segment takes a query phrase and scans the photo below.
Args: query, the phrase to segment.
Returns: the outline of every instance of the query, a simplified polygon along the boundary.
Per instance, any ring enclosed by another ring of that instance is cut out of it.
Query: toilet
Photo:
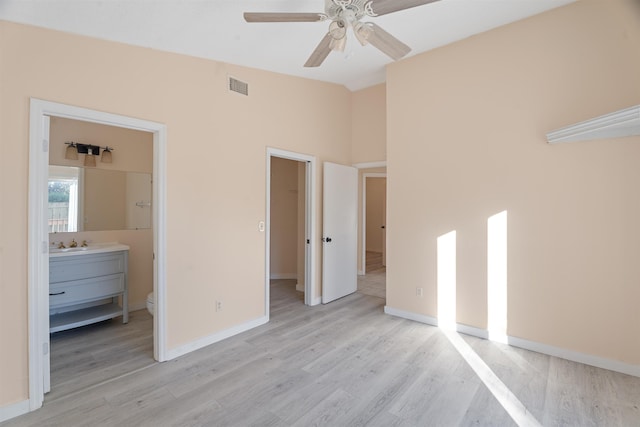
[[[152,292],[148,294],[146,300],[146,306],[149,313],[153,316],[154,314],[154,293]]]

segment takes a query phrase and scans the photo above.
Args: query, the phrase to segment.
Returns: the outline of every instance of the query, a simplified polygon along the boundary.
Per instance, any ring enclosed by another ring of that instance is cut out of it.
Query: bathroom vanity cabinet
[[[50,251],[49,260],[49,299],[50,329],[51,333],[78,327],[121,316],[123,323],[128,323],[127,271],[128,265],[128,246],[119,244],[111,244],[85,248],[73,248],[75,251],[59,252]]]

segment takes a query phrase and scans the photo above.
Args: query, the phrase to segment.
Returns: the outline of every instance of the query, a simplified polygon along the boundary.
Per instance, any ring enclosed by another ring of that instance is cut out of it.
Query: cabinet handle
[[[60,291],[62,292],[53,293],[49,293],[49,296],[61,295],[66,293],[66,291]]]

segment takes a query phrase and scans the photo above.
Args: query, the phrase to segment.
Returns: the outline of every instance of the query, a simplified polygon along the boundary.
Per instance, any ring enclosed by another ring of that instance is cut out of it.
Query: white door
[[[323,194],[323,270],[322,303],[325,304],[350,294],[357,290],[357,219],[358,173],[356,168],[332,163],[324,162]]]

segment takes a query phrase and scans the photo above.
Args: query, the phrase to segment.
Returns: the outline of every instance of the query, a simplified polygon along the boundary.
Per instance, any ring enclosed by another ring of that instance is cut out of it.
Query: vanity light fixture
[[[112,163],[112,148],[105,146],[102,153],[101,158],[101,162],[104,163]]]
[[[78,154],[85,154],[84,161],[84,166],[89,167],[96,167],[96,156],[100,156],[100,150],[102,150],[101,162],[106,163],[112,163],[112,152],[114,148],[108,146],[102,147],[94,145],[71,142],[66,142],[67,146],[65,154],[65,159],[74,160],[78,160]]]
[[[86,154],[84,160],[84,166],[87,167],[95,167],[96,165],[96,163],[95,156],[91,154]]]
[[[78,160],[78,152],[76,144],[73,142],[66,142],[65,144],[69,145],[66,149],[65,154],[65,159],[74,160]]]

